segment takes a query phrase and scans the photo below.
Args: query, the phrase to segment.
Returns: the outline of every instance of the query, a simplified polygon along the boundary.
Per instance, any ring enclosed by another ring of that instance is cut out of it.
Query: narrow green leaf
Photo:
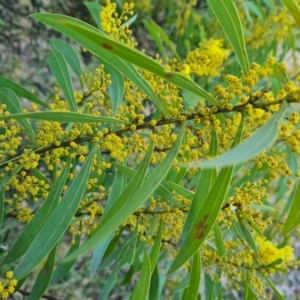
[[[202,270],[201,264],[200,251],[196,251],[193,257],[192,266],[191,271],[190,282],[187,293],[185,299],[188,300],[196,300],[198,297],[199,290],[200,286],[201,276],[201,268]]]
[[[104,217],[108,211],[113,204],[123,191],[126,186],[126,179],[125,174],[124,174],[118,170],[117,170],[111,189],[103,214]],[[90,276],[93,277],[95,274],[107,249],[110,243],[113,238],[114,234],[112,233],[104,239],[97,244],[94,249],[93,254],[91,265],[91,272]]]
[[[77,110],[77,106],[74,95],[72,83],[70,75],[67,66],[66,62],[62,54],[54,49],[52,49],[52,51],[48,57],[47,59],[47,63],[48,63],[51,71],[55,77],[57,81],[58,84],[62,90],[65,96],[71,110],[71,111],[76,112]]]
[[[220,229],[218,223],[216,223],[214,227],[214,234],[215,242],[218,252],[219,256],[221,256],[221,257],[225,255],[225,248],[223,239],[221,230]]]
[[[173,182],[176,184],[180,183],[182,179],[183,179],[185,175],[187,170],[187,166],[185,165],[180,165],[180,168],[179,172],[176,172],[172,167],[166,177],[166,180],[169,181]],[[184,151],[183,156],[182,154],[181,160],[184,159],[187,161],[189,161],[190,155],[190,151]],[[179,162],[180,164],[180,159]]]
[[[260,205],[255,204],[251,205],[252,208],[265,211],[269,211],[273,212],[276,211],[273,207],[266,205]]]
[[[2,104],[6,104],[6,110],[10,112],[10,115],[15,114],[22,114],[22,108],[19,100],[17,96],[12,90],[5,88],[0,88],[0,94],[1,102]],[[27,120],[21,119],[20,121],[19,119],[19,124],[24,128],[29,135],[32,140],[35,140],[35,134],[31,126]]]
[[[102,29],[101,24],[100,15],[101,9],[101,5],[97,4],[99,3],[91,2],[84,2],[84,4],[88,9],[92,16],[96,24],[99,29]]]
[[[85,122],[96,123],[100,122],[103,123],[108,123],[123,124],[128,125],[129,123],[122,120],[117,119],[109,117],[96,116],[85,114],[78,113],[74,112],[37,112],[33,113],[29,113],[15,114],[0,116],[0,120],[18,119],[37,119],[51,121],[64,122],[68,122],[87,123]]]
[[[168,272],[168,273],[172,273],[182,266],[200,247],[203,243],[214,225],[222,206],[232,177],[233,167],[231,166],[221,170],[219,175],[215,181],[199,211],[197,211],[196,217],[193,221],[192,225],[181,247],[177,256],[173,262]]]
[[[259,154],[268,147],[272,145],[276,139],[278,133],[279,123],[283,117],[285,113],[287,106],[286,102],[284,102],[280,111],[275,114],[268,122],[261,127],[248,139],[232,149],[225,153],[215,159],[207,161],[190,164],[191,166],[196,167],[206,168],[217,167],[233,165],[247,161],[255,156]]]
[[[180,204],[165,187],[161,184],[160,184],[156,190],[155,192],[162,197],[162,199],[168,200],[169,201],[178,206],[180,205]],[[123,165],[116,163],[112,163],[116,168],[125,174],[130,178],[132,178],[136,172],[136,170],[134,170]],[[148,178],[147,175],[146,178]]]
[[[260,229],[253,219],[251,219],[248,215],[241,211],[239,212],[241,215],[248,223],[256,232],[260,237],[263,237],[263,235]]]
[[[85,190],[89,175],[90,169],[97,146],[95,145],[89,155],[80,172],[72,182],[69,188],[65,194],[46,221],[34,240],[32,242],[29,248],[21,261],[18,265],[14,272],[15,279],[19,279],[23,277],[36,267],[53,248],[62,236],[70,224],[80,202],[85,194]]]
[[[7,78],[6,77],[0,76],[0,87],[3,88],[7,88],[13,91],[17,96],[26,98],[26,99],[43,107],[48,108],[49,106],[48,104],[44,102],[32,93],[27,90],[18,84]]]
[[[51,251],[45,264],[39,273],[34,284],[32,288],[32,290],[28,298],[28,300],[40,300],[47,289],[49,285],[52,275],[55,263],[55,259],[56,255],[57,245]]]
[[[157,31],[147,20],[144,20],[142,21],[148,32],[149,32],[155,43],[158,48],[159,52],[161,53],[163,58],[166,59],[167,57],[166,51],[165,50],[161,39],[158,32]]]
[[[77,52],[66,42],[60,39],[51,39],[51,47],[55,49],[63,54],[64,58],[71,68],[75,74],[79,77],[80,77],[82,73],[80,61]]]
[[[11,228],[19,222],[18,220],[15,220],[9,223],[3,228],[0,230],[0,235],[2,234]],[[3,262],[0,264],[3,265]]]
[[[59,264],[57,268],[55,270],[51,279],[51,283],[50,284],[52,285],[59,281],[60,279],[68,273],[73,266],[76,260],[72,260],[67,263],[63,264]],[[67,255],[71,253],[79,247],[81,235],[76,235],[75,240],[75,242],[70,248]]]
[[[160,36],[161,38],[169,48],[175,57],[179,60],[180,60],[180,57],[178,53],[172,43],[168,36],[161,27],[152,20],[148,21],[157,32]]]
[[[21,170],[22,166],[21,164],[20,166],[19,166],[16,168],[14,170],[11,174],[3,179],[2,180],[0,183],[0,190],[4,188],[15,175]]]
[[[150,286],[151,274],[151,265],[149,257],[147,253],[145,253],[144,258],[144,260],[142,265],[140,277],[138,282],[129,298],[129,300],[147,300],[148,295]]]
[[[151,276],[151,280],[149,294],[149,300],[158,300],[159,296],[159,292],[160,280],[158,270],[157,264]]]
[[[183,243],[199,211],[201,210],[207,196],[217,176],[216,168],[212,168],[210,169],[206,169],[202,170],[198,179],[194,197],[185,222],[181,236],[178,243],[179,247]],[[208,154],[211,158],[212,157],[216,156],[218,152],[218,138],[216,133],[215,126],[212,126],[212,135],[211,142]]]
[[[141,52],[128,47],[121,43],[111,39],[95,28],[79,20],[74,19],[70,17],[59,15],[43,13],[40,13],[31,15],[33,18],[57,30],[66,35],[100,57],[106,60],[122,72],[119,65],[122,61],[116,59],[119,57],[157,75],[162,78],[184,89],[188,90],[197,94],[209,101],[211,104],[218,105],[218,103],[211,95],[188,78],[182,74],[175,72],[169,72],[164,69],[164,67],[154,60]],[[164,112],[164,108],[160,100],[156,103],[158,99],[156,99],[150,96],[150,99],[159,107],[160,111]],[[123,73],[125,75],[132,80],[127,74]]]
[[[185,130],[185,123],[181,129],[176,141],[164,159],[155,169],[140,187],[133,195],[129,194],[130,198],[125,195],[128,193],[128,184],[122,195],[123,199],[119,201],[117,200],[107,214],[101,221],[99,227],[94,232],[90,239],[89,239],[76,251],[66,259],[71,259],[84,253],[112,232],[116,230],[134,211],[136,211],[145,200],[149,198],[159,185],[164,178],[171,167],[174,160],[177,155]],[[150,161],[149,153],[152,151],[148,151],[146,155],[148,156],[145,164],[146,170]]]
[[[0,227],[1,229],[5,213],[4,206],[4,201],[5,191],[4,189],[0,189]]]
[[[151,265],[151,274],[152,274],[157,264],[157,262],[160,251],[162,239],[163,229],[163,223],[162,219],[161,219],[154,243],[149,256]]]
[[[3,264],[7,264],[12,262],[16,260],[25,254],[30,247],[31,244],[42,228],[46,221],[50,216],[53,211],[58,204],[63,187],[65,185],[69,172],[71,161],[71,159],[68,159],[67,163],[59,178],[57,179],[48,196],[45,202],[41,207],[34,215],[23,231],[2,263]]]
[[[277,289],[273,283],[268,277],[264,276],[264,277],[268,284],[271,289],[272,289],[278,300],[286,300]]]
[[[173,293],[176,293],[182,290],[187,288],[189,286],[191,274],[190,273],[187,275],[172,289]]]
[[[104,62],[101,62],[105,65],[104,71],[111,76],[110,79],[112,83],[108,86],[108,89],[111,103],[113,112],[113,116],[114,115],[118,112],[118,108],[122,103],[122,101],[124,93],[124,88],[125,88],[122,74],[114,67],[108,63]]]
[[[233,1],[231,0],[208,0],[208,4],[213,11],[217,18],[233,48],[244,74],[247,74],[250,68],[247,54],[245,45],[241,22],[237,11]]]
[[[193,199],[194,195],[195,195],[194,192],[192,192],[179,185],[174,183],[175,182],[166,181],[165,183],[169,188],[173,190],[177,193],[188,199]]]
[[[242,234],[244,237],[247,243],[254,252],[259,256],[259,253],[255,242],[250,232],[244,223],[239,214],[238,212],[237,214],[238,220],[241,230]]]
[[[300,223],[300,188],[299,179],[298,181],[294,191],[292,203],[291,207],[286,220],[283,226],[282,230],[282,234],[286,234],[290,232],[297,227]]]

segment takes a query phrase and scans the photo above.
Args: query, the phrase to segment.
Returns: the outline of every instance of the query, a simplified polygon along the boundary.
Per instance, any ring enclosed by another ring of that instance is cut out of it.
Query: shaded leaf
[[[82,73],[80,61],[77,52],[66,42],[60,39],[51,39],[51,47],[55,49],[63,54],[64,58],[71,68],[75,74],[79,77],[80,77]]]
[[[19,100],[15,93],[11,90],[6,88],[0,88],[0,94],[1,102],[2,104],[6,104],[6,110],[10,112],[10,115],[17,114],[22,114],[22,108]],[[26,131],[29,135],[32,140],[35,140],[35,134],[31,126],[27,120],[21,119],[18,122]]]
[[[118,108],[122,103],[122,101],[124,93],[124,87],[125,89],[123,77],[119,71],[116,68],[109,64],[103,61],[105,73],[110,74],[110,79],[112,83],[108,86],[108,89],[111,103],[112,107],[113,115],[114,115],[118,112]]]
[[[32,290],[28,298],[28,300],[37,300],[41,299],[48,287],[51,279],[54,267],[56,254],[57,246],[55,246],[50,253],[47,260],[45,264],[39,273],[32,288]]]
[[[66,275],[73,266],[75,262],[75,260],[72,260],[67,263],[63,264],[59,264],[57,268],[55,270],[51,279],[51,285],[55,284],[56,282]],[[71,253],[79,247],[81,235],[76,235],[75,240],[75,242],[70,248],[67,255]]]
[[[149,257],[147,253],[145,253],[144,258],[143,264],[142,265],[140,277],[138,282],[129,298],[129,300],[147,300],[148,295],[150,287],[151,273],[151,265]]]
[[[58,84],[62,90],[65,96],[71,110],[71,111],[76,112],[77,110],[77,105],[75,99],[71,80],[69,72],[67,66],[66,62],[62,54],[54,49],[52,49],[52,51],[48,57],[47,60],[48,63],[51,71],[55,77]]]
[[[157,262],[160,251],[162,241],[163,229],[163,223],[162,219],[161,219],[154,243],[149,256],[150,261],[151,265],[151,274],[152,274],[157,264]]]
[[[297,227],[300,223],[300,188],[299,179],[293,193],[293,199],[291,207],[286,220],[283,226],[282,230],[282,234],[286,234],[290,232]]]
[[[214,227],[214,234],[215,242],[218,252],[219,256],[224,256],[226,250],[225,249],[224,243],[221,230],[220,229],[218,223],[216,223]]]
[[[7,78],[2,76],[0,76],[0,87],[7,88],[13,91],[17,96],[26,98],[26,99],[43,107],[48,108],[49,106],[48,104],[44,102],[32,93],[27,90],[18,84]]]
[[[194,195],[195,195],[194,192],[192,192],[179,185],[174,183],[175,182],[166,181],[165,184],[171,189],[177,193],[188,199],[193,199]]]
[[[67,163],[60,176],[56,181],[51,190],[45,202],[38,210],[22,232],[10,251],[2,263],[3,264],[7,264],[12,262],[23,256],[30,247],[31,244],[55,208],[58,204],[63,187],[65,185],[69,172],[71,161],[71,159],[68,159]]]
[[[82,168],[70,185],[68,190],[45,222],[28,249],[23,258],[14,271],[14,275],[16,279],[22,278],[37,266],[52,249],[62,236],[70,224],[80,202],[83,198],[86,186],[89,176],[89,174],[95,152],[97,148],[97,145],[95,145],[86,160]]]
[[[201,264],[200,251],[196,251],[193,257],[192,265],[191,266],[191,270],[190,281],[188,289],[186,295],[184,299],[189,300],[196,300],[198,296],[200,286],[201,276]]]

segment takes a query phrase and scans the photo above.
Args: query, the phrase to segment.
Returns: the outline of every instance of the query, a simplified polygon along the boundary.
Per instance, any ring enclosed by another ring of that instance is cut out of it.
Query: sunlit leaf
[[[185,124],[181,129],[176,141],[164,159],[155,169],[134,194],[129,193],[129,196],[125,196],[130,188],[126,187],[122,194],[122,199],[116,201],[107,214],[101,221],[100,224],[93,234],[80,248],[66,259],[71,259],[84,253],[112,232],[116,230],[135,210],[139,208],[141,204],[145,202],[145,200],[149,198],[159,185],[164,178],[171,167],[174,160],[177,155],[185,130]],[[147,170],[150,161],[150,155],[151,151],[147,152],[148,159],[144,163]]]
[[[259,154],[264,150],[272,145],[276,139],[278,134],[279,124],[280,121],[283,117],[287,108],[287,104],[288,103],[284,102],[281,109],[265,124],[256,131],[252,136],[242,143],[214,159],[202,162],[193,163],[189,164],[194,167],[208,168],[225,166],[232,165],[240,163],[247,161],[255,156]]]

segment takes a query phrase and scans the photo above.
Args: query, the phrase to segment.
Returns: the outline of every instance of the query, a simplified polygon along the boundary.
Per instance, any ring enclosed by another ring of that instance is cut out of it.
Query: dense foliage
[[[57,84],[46,98],[5,76],[0,76],[0,179],[1,268],[0,299],[22,295],[31,300],[55,296],[65,299],[195,299],[259,299],[263,298],[296,299],[300,292],[282,289],[281,281],[288,285],[287,274],[299,265],[297,243],[300,219],[300,194],[298,157],[300,152],[300,128],[299,124],[300,78],[297,64],[300,10],[296,1],[242,0],[170,1],[125,3],[108,1],[102,6],[95,2],[84,2],[93,19],[90,24],[68,16],[41,12],[30,15],[32,23],[46,25],[80,45],[83,53],[89,53],[93,61],[88,67],[83,65],[76,49],[64,39],[52,38],[47,63]],[[70,290],[64,288],[69,282],[77,285]],[[85,280],[91,283],[91,288],[82,288]]]

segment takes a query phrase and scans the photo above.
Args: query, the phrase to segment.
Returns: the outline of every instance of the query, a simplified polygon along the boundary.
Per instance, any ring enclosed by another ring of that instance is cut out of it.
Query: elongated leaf
[[[65,122],[71,122],[84,123],[88,122],[99,123],[97,122],[105,123],[126,124],[128,125],[129,123],[122,120],[112,118],[108,117],[96,116],[84,114],[73,112],[37,112],[35,113],[30,113],[14,114],[2,116],[0,116],[0,120],[15,119],[19,120],[20,119],[37,119],[50,121]]]
[[[88,9],[92,16],[96,24],[99,29],[102,29],[101,24],[100,15],[101,9],[101,5],[97,4],[99,3],[91,2],[84,2],[84,4]]]
[[[264,276],[264,277],[268,284],[271,289],[272,289],[278,300],[286,300],[277,289],[271,280],[266,276]]]
[[[67,163],[59,178],[57,179],[48,196],[45,202],[41,207],[34,215],[23,231],[2,263],[3,264],[7,264],[12,262],[16,260],[26,253],[26,252],[30,247],[31,244],[42,228],[46,221],[49,217],[55,208],[58,204],[62,190],[62,189],[66,182],[70,167],[71,159],[68,159]]]
[[[158,25],[152,20],[149,21],[149,22],[156,31],[157,31],[161,38],[169,48],[174,55],[179,61],[180,59],[180,57],[178,53],[170,40],[168,36],[159,25]]]
[[[187,288],[189,286],[191,274],[190,273],[187,275],[172,289],[173,293],[176,293],[182,290]]]
[[[117,171],[111,189],[103,214],[104,217],[108,211],[113,204],[123,191],[126,186],[126,178],[124,174],[118,170]],[[105,253],[112,239],[114,234],[112,233],[95,246],[93,253],[92,261],[91,266],[91,275],[89,276],[93,277],[98,268]]]
[[[250,247],[256,254],[257,255],[259,255],[259,253],[255,242],[250,232],[237,212],[238,221],[241,229],[241,232],[247,243]]]
[[[126,219],[148,199],[157,188],[168,172],[178,152],[184,134],[185,124],[181,129],[176,141],[162,162],[156,168],[140,187],[133,195],[129,194],[130,198],[127,198],[128,188],[128,184],[122,195],[123,199],[120,201],[117,200],[107,214],[100,223],[99,227],[95,229],[94,233],[89,240],[88,240],[76,251],[66,259],[71,259],[84,253],[112,232],[116,230]],[[147,153],[148,156],[149,151]]]
[[[0,183],[0,190],[4,188],[15,175],[21,170],[22,166],[21,165],[19,166],[8,176],[3,179]]]
[[[250,138],[243,142],[238,146],[232,149],[213,160],[203,162],[199,162],[191,164],[194,167],[208,168],[215,167],[227,166],[244,162],[250,159],[259,154],[268,147],[272,145],[276,139],[278,133],[279,123],[283,117],[285,113],[287,106],[286,102],[284,102],[280,111],[275,114],[270,120],[256,131]]]
[[[2,223],[4,218],[5,213],[4,206],[4,201],[5,191],[4,189],[0,189],[0,228],[2,227]]]
[[[195,93],[209,101],[212,104],[218,105],[218,103],[211,95],[188,78],[182,74],[175,72],[168,72],[157,62],[140,52],[111,39],[103,34],[98,30],[91,26],[81,21],[66,16],[42,13],[41,13],[31,15],[33,18],[57,30],[66,35],[100,57],[106,60],[121,71],[119,64],[120,62],[115,57],[119,57],[159,76],[168,81],[185,89]],[[158,100],[150,96],[150,99],[156,104],[161,111],[165,110],[161,102],[156,103]],[[132,80],[127,74],[123,73],[125,75]],[[112,56],[109,54],[115,54]]]
[[[194,195],[195,195],[194,192],[192,192],[179,185],[169,181],[166,181],[165,184],[173,190],[184,197],[188,199],[193,199]]]
[[[79,204],[85,193],[85,188],[89,177],[89,173],[92,163],[94,154],[96,150],[96,146],[94,146],[80,172],[72,182],[69,188],[59,203],[48,218],[34,240],[32,242],[29,248],[21,261],[18,265],[14,272],[14,275],[16,279],[22,278],[40,263],[48,253],[52,250],[54,246],[62,236],[70,224]]]
[[[75,260],[72,260],[67,263],[63,264],[59,264],[57,268],[55,270],[51,279],[51,285],[55,284],[55,283],[68,273],[73,266],[75,262]],[[77,235],[75,239],[75,242],[70,248],[67,255],[71,253],[79,247],[81,235]]]
[[[282,234],[286,234],[290,232],[297,227],[300,223],[300,188],[299,179],[298,181],[294,191],[293,200],[290,211],[289,212],[286,220],[282,229]]]
[[[232,46],[236,55],[240,65],[245,75],[250,69],[244,39],[241,22],[237,11],[233,1],[231,0],[208,0],[208,4],[213,11],[217,18]]]
[[[219,256],[224,256],[226,250],[225,249],[224,243],[221,230],[220,229],[218,223],[216,223],[214,227],[214,234],[215,242],[218,252]]]
[[[47,108],[49,107],[47,103],[44,102],[32,93],[27,90],[18,84],[7,78],[2,76],[0,76],[0,87],[7,88],[13,91],[17,96],[26,98],[26,99],[43,107]]]
[[[191,227],[186,236],[177,256],[173,262],[168,272],[172,273],[182,266],[189,258],[193,256],[196,251],[198,250],[205,240],[210,231],[213,227],[220,211],[226,195],[232,177],[233,167],[231,166],[221,170],[219,175],[215,181],[199,211],[197,211],[197,215],[193,222]]]
[[[161,218],[158,230],[151,252],[149,256],[151,265],[151,274],[152,274],[157,264],[157,262],[160,251],[162,239],[163,229],[163,222]]]
[[[2,234],[11,228],[18,223],[18,220],[15,220],[9,223],[3,228],[0,230],[0,235]],[[2,262],[1,264],[3,264]]]
[[[260,237],[263,237],[263,235],[260,229],[257,224],[256,224],[254,220],[251,219],[248,215],[241,211],[239,212],[248,223],[256,232]]]
[[[41,299],[48,287],[51,279],[54,267],[56,254],[57,246],[55,246],[50,253],[47,260],[45,264],[39,273],[33,287],[31,292],[28,298],[28,300],[37,300]]]
[[[198,213],[201,209],[210,190],[217,176],[216,168],[212,168],[208,169],[201,170],[201,173],[198,179],[195,194],[193,198],[192,203],[187,216],[181,236],[178,245],[181,245],[185,239]],[[218,151],[218,139],[216,131],[214,126],[212,126],[212,135],[211,142],[208,154],[211,158],[212,157],[216,156]]]
[[[63,54],[64,58],[71,68],[75,74],[79,77],[80,77],[82,73],[80,61],[77,52],[66,42],[60,39],[51,39],[51,47],[60,52]]]
[[[283,0],[284,4],[285,4],[289,11],[292,15],[294,19],[300,27],[300,8],[298,3],[294,0]]]
[[[122,101],[124,93],[124,88],[125,88],[122,74],[114,67],[107,63],[105,62],[103,63],[105,67],[104,69],[106,73],[111,75],[110,79],[112,83],[109,85],[108,89],[113,112],[113,116],[114,115],[118,112],[118,108],[122,103]]]
[[[7,108],[6,108],[10,113],[11,114],[22,114],[22,108],[19,100],[15,93],[11,90],[6,88],[0,88],[0,94],[1,102],[2,104],[6,104]],[[33,130],[31,126],[27,120],[21,119],[20,121],[19,119],[19,124],[24,128],[29,135],[32,140],[35,140],[35,135]]]
[[[160,184],[156,190],[155,192],[162,197],[162,199],[168,200],[169,201],[178,206],[180,204],[165,187],[161,184]],[[116,163],[112,163],[116,168],[125,174],[130,178],[132,178],[136,172],[136,170],[134,170],[123,165]],[[146,178],[148,178],[147,176]]]
[[[129,300],[147,300],[148,295],[150,286],[151,274],[151,265],[149,257],[147,253],[145,253],[144,258],[143,264],[141,270],[141,274],[138,282],[129,298]]]
[[[190,282],[187,293],[186,294],[184,299],[189,300],[196,300],[198,296],[200,286],[201,276],[201,264],[200,251],[196,251],[193,257],[191,273],[190,278]]]
[[[157,31],[147,20],[143,20],[143,23],[147,30],[149,32],[155,43],[158,48],[159,51],[162,55],[164,59],[168,58],[161,39]]]
[[[159,294],[160,279],[159,276],[157,264],[152,274],[151,279],[149,294],[149,300],[158,300]]]
[[[58,84],[62,90],[65,96],[70,108],[73,112],[77,112],[77,105],[75,100],[74,95],[72,84],[69,72],[67,66],[66,62],[62,54],[54,49],[52,49],[52,53],[48,56],[47,61],[52,72],[56,79]]]

